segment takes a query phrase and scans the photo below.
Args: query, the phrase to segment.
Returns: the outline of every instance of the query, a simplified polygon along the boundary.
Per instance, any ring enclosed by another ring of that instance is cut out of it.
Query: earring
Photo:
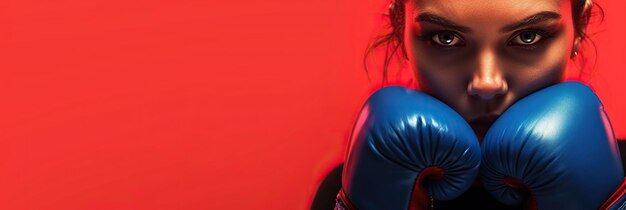
[[[585,10],[590,9],[593,5],[593,4],[592,0],[585,0],[584,10],[585,8]]]
[[[576,57],[578,53],[576,52],[578,51],[574,51],[573,54],[572,58],[573,57]]]

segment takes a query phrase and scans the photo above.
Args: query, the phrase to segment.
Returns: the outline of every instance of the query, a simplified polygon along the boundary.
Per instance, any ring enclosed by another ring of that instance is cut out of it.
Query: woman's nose
[[[505,95],[508,90],[508,86],[505,78],[504,77],[503,73],[499,68],[496,61],[493,53],[486,52],[481,54],[479,59],[479,63],[478,67],[474,73],[471,81],[469,82],[467,90],[469,95],[478,97],[484,100],[489,100],[497,96]]]

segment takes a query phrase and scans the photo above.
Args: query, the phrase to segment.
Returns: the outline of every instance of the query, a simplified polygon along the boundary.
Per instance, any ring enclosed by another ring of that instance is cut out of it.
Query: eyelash
[[[507,41],[507,45],[512,46],[520,47],[522,48],[531,50],[536,48],[539,45],[543,43],[554,36],[553,32],[548,31],[540,29],[524,29],[515,33],[512,37],[512,38]],[[516,39],[519,36],[525,32],[532,32],[536,34],[541,36],[540,40],[533,44],[527,45],[515,44],[511,44],[515,38]]]
[[[435,31],[424,34],[420,36],[419,35],[419,39],[425,42],[431,43],[433,46],[444,49],[448,49],[461,47],[465,46],[465,41],[457,32],[449,30],[442,30],[438,31]],[[436,43],[432,40],[435,35],[441,34],[443,33],[450,33],[456,38],[460,39],[462,44],[453,46],[447,46],[441,45]]]
[[[552,38],[554,35],[553,33],[545,30],[539,29],[523,29],[514,33],[512,37],[507,40],[507,46],[513,46],[525,49],[532,50],[536,48],[536,47],[544,42],[548,39]],[[465,40],[461,37],[459,33],[454,31],[448,30],[443,30],[439,31],[435,31],[419,36],[420,40],[431,43],[433,46],[444,49],[452,49],[465,46]],[[452,46],[447,46],[436,43],[435,44],[433,40],[434,36],[438,35],[444,33],[449,33],[453,35],[457,38],[461,40],[461,44]],[[512,44],[513,40],[525,32],[532,32],[542,37],[540,40],[533,44],[528,45],[516,44]]]

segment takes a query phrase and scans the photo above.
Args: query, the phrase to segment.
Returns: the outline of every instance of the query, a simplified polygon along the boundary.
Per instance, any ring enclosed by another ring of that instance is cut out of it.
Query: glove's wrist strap
[[[357,210],[352,204],[348,198],[345,194],[343,190],[344,189],[341,189],[337,196],[336,200],[336,204],[334,210]]]
[[[626,203],[626,179],[625,179],[615,192],[610,196],[600,208],[602,210],[612,210],[620,208],[620,207]]]
[[[410,210],[422,210],[430,208],[433,209],[433,197],[427,193],[426,189],[422,185],[425,179],[432,180],[439,180],[443,179],[444,175],[444,169],[438,166],[432,166],[424,168],[416,179],[413,189],[410,201],[408,208]],[[357,210],[349,199],[345,193],[342,188],[337,196],[334,210]]]

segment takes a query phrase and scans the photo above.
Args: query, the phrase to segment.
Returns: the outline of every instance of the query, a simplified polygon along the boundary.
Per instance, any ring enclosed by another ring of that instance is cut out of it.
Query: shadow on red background
[[[0,209],[306,209],[318,184],[330,168],[341,161],[349,130],[361,104],[378,81],[369,83],[361,65],[364,48],[379,27],[380,15],[385,9],[385,1],[227,1],[19,1],[11,0],[0,2],[0,192]],[[626,4],[616,0],[597,1],[606,9],[606,19],[595,38],[600,54],[597,71],[592,82],[605,104],[618,136],[626,137],[626,101],[623,94],[626,90],[624,62]]]

